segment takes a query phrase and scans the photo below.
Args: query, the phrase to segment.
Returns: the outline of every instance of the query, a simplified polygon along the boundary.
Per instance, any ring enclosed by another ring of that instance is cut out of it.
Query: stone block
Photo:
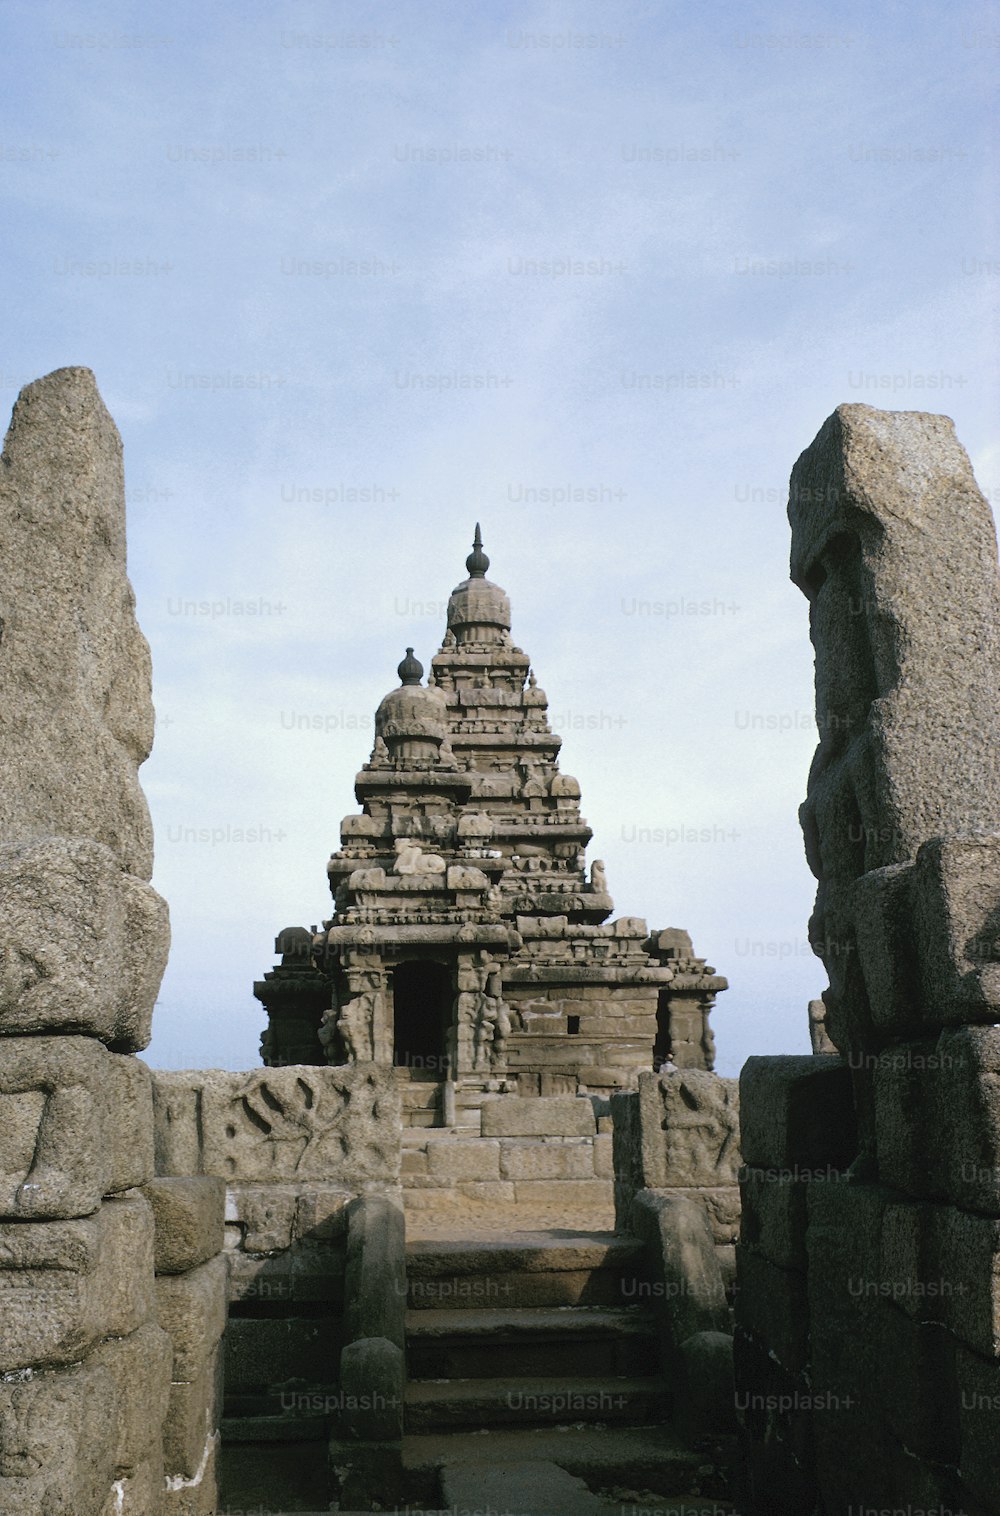
[[[923,843],[917,854],[913,884],[913,935],[918,957],[922,1009],[927,1022],[936,1025],[958,1025],[974,1021],[994,1023],[1000,1018],[1000,835],[986,836],[936,837]]]
[[[593,1155],[595,1177],[614,1180],[613,1141],[613,1134],[610,1117],[598,1118],[598,1134],[594,1141]],[[600,1129],[602,1122],[606,1123],[604,1130]]]
[[[219,1439],[217,1434],[206,1441],[196,1474],[192,1478],[167,1472],[165,1476],[165,1488],[157,1516],[215,1516],[218,1509],[218,1487],[217,1470]]]
[[[315,1184],[306,1187],[296,1186],[298,1202],[292,1235],[297,1239],[307,1239],[315,1241],[345,1240],[347,1232],[347,1206],[352,1197],[351,1192],[344,1188],[332,1185]]]
[[[490,1181],[500,1179],[500,1143],[477,1137],[469,1140],[444,1139],[429,1141],[427,1149],[429,1175],[434,1178]]]
[[[767,1346],[738,1327],[733,1341],[737,1416],[742,1432],[741,1441],[745,1457],[747,1496],[751,1510],[773,1512],[775,1516],[802,1516],[802,1512],[818,1510],[818,1493],[816,1485],[812,1398],[807,1378],[788,1373],[768,1350]]]
[[[176,1071],[154,1070],[153,1075],[153,1118],[155,1174],[164,1177],[192,1176],[201,1175],[201,1088],[199,1071]]]
[[[401,1346],[384,1338],[360,1338],[346,1343],[340,1357],[340,1407],[338,1419],[340,1435],[363,1441],[390,1442],[402,1439],[405,1378],[404,1354]]]
[[[804,1271],[806,1267],[807,1182],[767,1170],[744,1167],[741,1173],[741,1239],[746,1248],[759,1252],[780,1268]]]
[[[281,1301],[325,1301],[330,1305],[340,1305],[344,1299],[344,1248],[328,1242],[302,1242],[275,1254],[251,1254],[235,1251],[226,1256],[229,1267],[229,1302],[259,1302],[272,1306]]]
[[[601,1208],[610,1207],[613,1203],[613,1185],[610,1180],[589,1179],[519,1180],[514,1182],[516,1204],[535,1207],[562,1206],[581,1209]]]
[[[484,1102],[482,1109],[482,1136],[487,1137],[549,1136],[592,1136],[596,1134],[596,1124],[593,1105],[587,1097],[563,1096],[528,1098],[501,1096]]]
[[[887,1424],[902,1445],[935,1462],[956,1465],[959,1457],[958,1392],[955,1364],[955,1339],[941,1323],[919,1319],[885,1303],[878,1313],[878,1354],[882,1371],[879,1385],[871,1387],[880,1392],[879,1399]]]
[[[197,1473],[206,1443],[210,1437],[218,1432],[221,1420],[223,1399],[223,1352],[221,1343],[215,1346],[201,1372],[193,1381],[169,1383],[169,1400],[162,1421],[164,1467],[169,1474],[193,1478]]]
[[[177,1381],[192,1381],[198,1377],[209,1355],[225,1330],[227,1309],[227,1264],[224,1255],[218,1256],[183,1274],[157,1276],[155,1281],[158,1322],[170,1336],[173,1350],[172,1380]]]
[[[36,1373],[32,1377],[0,1381],[0,1511],[9,1516],[86,1516],[100,1511],[115,1474],[115,1442],[108,1429],[116,1423],[115,1385],[106,1367],[79,1365],[54,1373]]]
[[[153,1318],[153,1218],[143,1198],[135,1194],[106,1201],[93,1216],[80,1220],[0,1223],[0,1317],[5,1325],[0,1344],[0,1374],[29,1367],[57,1366],[81,1360],[98,1340],[109,1335],[127,1336]]]
[[[111,1054],[93,1037],[8,1037],[0,1046],[0,1219],[68,1219],[94,1213],[105,1195],[142,1183],[152,1171],[152,1108],[150,1071],[135,1058]]]
[[[879,1172],[885,1181],[916,1197],[946,1200],[970,1210],[1000,1217],[1000,1028],[971,1026],[942,1032],[935,1043],[914,1043],[882,1051],[874,1061],[874,1094]]]
[[[631,1210],[632,1231],[644,1241],[653,1286],[661,1285],[662,1314],[666,1317],[669,1343],[675,1348],[698,1331],[724,1331],[729,1323],[726,1298],[712,1234],[703,1208],[695,1201],[664,1196],[654,1191],[641,1191],[635,1198]]]
[[[135,601],[126,573],[125,503],[121,440],[88,368],[62,368],[24,387],[18,397],[5,442],[0,483],[0,581],[2,585],[3,657],[0,661],[0,752],[4,774],[0,806],[0,837],[31,841],[50,835],[99,840],[112,854],[119,868],[148,880],[152,866],[152,827],[136,773],[153,743],[150,654],[135,617]],[[45,947],[50,945],[64,902],[53,896]]]
[[[116,1477],[130,1474],[143,1464],[160,1458],[163,1425],[167,1410],[172,1356],[170,1338],[159,1326],[149,1323],[126,1337],[107,1338],[96,1347],[87,1360],[89,1366],[106,1368],[114,1382],[115,1398],[113,1445]]]
[[[700,1332],[691,1336],[681,1344],[679,1357],[682,1365],[682,1382],[677,1399],[684,1424],[695,1435],[724,1435],[736,1432],[735,1395],[733,1360],[733,1337],[726,1332]]]
[[[154,1220],[155,1267],[157,1274],[183,1273],[206,1261],[222,1250],[224,1238],[225,1183],[220,1179],[212,1176],[154,1177],[143,1188],[143,1193],[150,1205]]]
[[[503,1512],[505,1516],[519,1516],[526,1512],[544,1511],[547,1516],[607,1516],[608,1504],[589,1489],[584,1480],[556,1463],[526,1456],[535,1451],[527,1442],[524,1459],[510,1460],[499,1466],[455,1462],[444,1466],[441,1472],[441,1502],[453,1513]]]
[[[119,1053],[141,1051],[150,1041],[153,1008],[170,947],[167,905],[150,885],[123,871],[111,850],[97,841],[51,837],[43,840],[0,848],[0,1034],[81,1033],[97,1038]]]
[[[861,875],[911,861],[931,839],[994,832],[1000,788],[1000,590],[993,519],[949,418],[850,405],[838,407],[796,465],[791,481],[792,577],[810,600],[810,631],[815,650],[817,720],[822,740],[810,774],[809,793],[801,814],[810,864],[820,881],[810,937],[823,945],[831,989],[825,993],[831,1037],[841,1048],[872,1046],[872,1012],[854,954]],[[896,965],[902,980],[910,970],[905,958],[919,955],[916,941]],[[931,937],[943,918],[939,900]],[[932,1012],[948,1015],[946,998]]]
[[[906,1194],[917,1196],[937,1195],[943,1199],[944,1191],[941,1168],[953,1160],[942,1152],[941,1109],[943,1092],[939,1056],[933,1043],[914,1042],[892,1046],[865,1057],[871,1073],[875,1113],[875,1135],[879,1178]]]
[[[294,1187],[289,1185],[235,1184],[229,1185],[227,1215],[234,1216],[243,1229],[243,1249],[249,1253],[267,1254],[283,1251],[291,1246],[293,1229],[298,1206],[298,1196]]]
[[[664,1195],[693,1200],[701,1205],[709,1222],[717,1247],[732,1245],[740,1235],[741,1216],[740,1191],[736,1186],[723,1186],[715,1188],[683,1187],[670,1186],[655,1193]]]
[[[370,1195],[359,1197],[349,1204],[345,1283],[344,1332],[347,1343],[362,1338],[385,1338],[402,1349],[405,1343],[406,1264],[405,1257],[405,1219],[401,1208],[385,1198]]]
[[[867,872],[858,879],[854,888],[854,928],[859,960],[873,1026],[881,1036],[919,1036],[921,1028],[920,1006],[915,955],[911,948],[913,861],[907,861]]]
[[[877,1337],[879,1312],[892,1293],[883,1262],[883,1223],[892,1193],[875,1187],[836,1181],[810,1183],[807,1201],[808,1311],[812,1376],[815,1389],[863,1406],[870,1387],[880,1383]],[[742,1311],[746,1293],[741,1291],[738,1308]]]
[[[313,1385],[336,1384],[339,1358],[343,1343],[343,1328],[338,1316],[315,1316],[245,1317],[235,1314],[228,1322],[223,1345],[225,1393],[231,1395],[246,1391],[258,1393],[294,1380]]]
[[[850,1068],[841,1058],[809,1056],[750,1057],[744,1066],[740,1079],[741,1145],[744,1162],[759,1168],[784,1171],[813,1170],[807,1177],[825,1177],[821,1171],[846,1169],[857,1154],[857,1141]]]
[[[643,1188],[664,1188],[670,1186],[717,1186],[736,1183],[740,1161],[739,1142],[739,1083],[701,1070],[681,1069],[660,1075],[649,1072],[639,1074],[639,1116]]]
[[[296,1066],[239,1073],[216,1070],[153,1077],[158,1172],[218,1174],[231,1182],[260,1183],[317,1181],[355,1191],[371,1184],[395,1184],[399,1175],[401,1121],[400,1094],[391,1069],[363,1063],[336,1067]]]
[[[515,1204],[517,1196],[513,1182],[499,1181],[458,1181],[455,1187],[456,1194],[463,1200],[469,1200],[480,1205],[496,1205]],[[434,1193],[441,1195],[440,1189]]]
[[[500,1173],[503,1178],[515,1181],[559,1179],[591,1179],[595,1178],[594,1145],[589,1139],[542,1140],[520,1139],[504,1139],[500,1144]]]
[[[959,1439],[960,1443],[959,1466],[964,1487],[983,1503],[984,1510],[988,1511],[996,1499],[997,1479],[997,1449],[1000,1444],[1000,1362],[995,1358],[984,1358],[960,1344],[956,1348],[955,1364],[958,1390]]]
[[[805,1372],[809,1357],[809,1309],[805,1274],[798,1270],[782,1268],[761,1253],[738,1246],[736,1250],[737,1271],[736,1320],[741,1330],[764,1345],[786,1373],[795,1376]]]
[[[935,1268],[928,1285],[941,1299],[944,1318],[951,1331],[967,1346],[984,1357],[1000,1357],[1000,1221],[968,1214],[949,1207],[934,1207],[933,1219],[935,1242]]]
[[[127,1474],[121,1476],[114,1481],[106,1503],[101,1509],[101,1516],[159,1516],[165,1487],[162,1453],[159,1449],[154,1456],[138,1465]]]

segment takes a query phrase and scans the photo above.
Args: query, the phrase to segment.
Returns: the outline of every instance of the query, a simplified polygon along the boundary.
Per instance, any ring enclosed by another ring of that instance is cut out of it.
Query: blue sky
[[[147,1059],[158,1066],[253,1066],[263,1021],[250,984],[271,963],[274,932],[330,914],[324,869],[371,743],[371,719],[407,643],[428,663],[477,521],[563,740],[562,768],[577,776],[619,913],[691,930],[698,951],[732,982],[715,1015],[720,1071],[734,1074],[749,1053],[806,1050],[806,1003],[826,982],[804,939],[813,896],[796,817],[815,740],[806,603],[788,582],[787,474],[831,410],[844,400],[951,414],[993,506],[1000,497],[995,305],[1000,276],[996,162],[991,140],[1000,31],[997,5],[455,4],[7,4],[0,6],[4,312],[0,383],[5,414],[22,383],[67,363],[91,366],[125,440],[131,574],[153,655],[158,734],[143,775],[158,837],[155,882],[171,904],[174,944]]]

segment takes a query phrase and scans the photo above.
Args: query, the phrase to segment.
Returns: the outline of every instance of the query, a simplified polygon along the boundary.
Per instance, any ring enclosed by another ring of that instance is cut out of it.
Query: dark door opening
[[[447,1074],[447,1038],[451,1020],[453,995],[451,970],[439,962],[414,960],[401,963],[393,970],[394,1065],[429,1071],[444,1079]]]
[[[665,989],[660,989],[658,996],[656,1019],[656,1033],[653,1050],[653,1058],[652,1062],[654,1071],[658,1071],[671,1058],[670,999],[669,992]]]

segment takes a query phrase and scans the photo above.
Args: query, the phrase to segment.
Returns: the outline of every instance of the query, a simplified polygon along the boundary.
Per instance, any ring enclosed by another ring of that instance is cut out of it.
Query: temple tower
[[[561,739],[548,725],[547,702],[524,652],[512,643],[510,601],[486,576],[489,566],[478,524],[465,578],[451,593],[443,642],[427,677],[410,647],[399,667],[400,686],[385,697],[376,712],[374,750],[354,782],[361,813],[343,819],[340,848],[326,866],[336,910],[314,935],[287,928],[276,941],[283,963],[253,987],[270,1016],[261,1049],[268,1064],[374,1059],[468,1092],[607,1093],[633,1085],[638,1072],[670,1059],[679,1066],[711,1069],[714,1059],[708,1013],[727,981],[694,955],[688,934],[676,929],[650,934],[641,917],[610,919],[613,907],[601,861],[584,861],[591,831],[580,814],[580,786],[558,768]]]

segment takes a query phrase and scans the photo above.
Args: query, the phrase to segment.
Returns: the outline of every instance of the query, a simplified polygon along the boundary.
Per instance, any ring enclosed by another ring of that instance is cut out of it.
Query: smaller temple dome
[[[444,695],[436,686],[421,686],[422,666],[413,655],[413,648],[408,648],[404,659],[398,666],[401,687],[386,695],[378,707],[375,718],[376,735],[385,742],[392,756],[435,756],[447,733],[447,709]]]
[[[482,642],[495,643],[502,640],[503,633],[509,633],[511,625],[511,609],[508,596],[503,589],[485,578],[490,561],[483,550],[480,526],[476,523],[473,550],[465,562],[470,577],[454,588],[448,603],[447,626],[459,643]]]

